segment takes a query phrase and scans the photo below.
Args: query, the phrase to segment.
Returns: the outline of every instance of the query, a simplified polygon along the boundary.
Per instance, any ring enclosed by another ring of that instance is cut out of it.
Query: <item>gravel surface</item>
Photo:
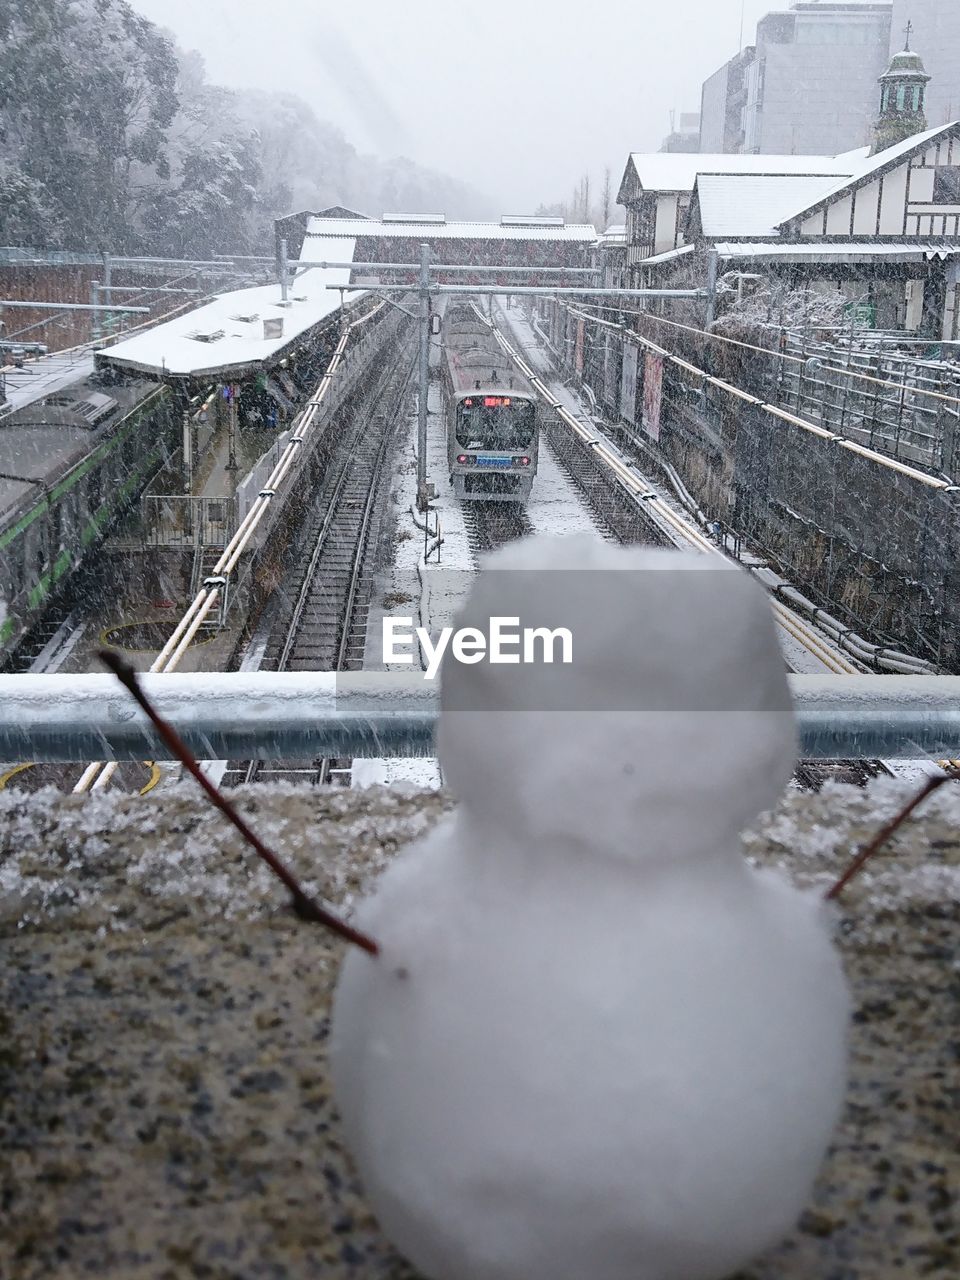
[[[281,891],[191,787],[149,797],[0,793],[0,971],[4,990],[0,1016],[0,1276],[7,1280],[90,1275],[103,1279],[416,1278],[380,1235],[348,1165],[329,1092],[324,1049],[340,945],[290,914]],[[960,1181],[960,969],[956,944],[960,894],[960,788],[950,784],[939,792],[845,896],[837,931],[856,998],[848,1105],[833,1149],[800,1226],[783,1245],[741,1273],[739,1280],[868,1280],[960,1274],[960,1241],[956,1197]],[[237,792],[253,826],[287,855],[315,893],[348,906],[402,844],[429,828],[451,804],[441,793],[381,789],[334,793],[282,786]],[[784,866],[798,882],[830,884],[855,848],[912,787],[880,780],[867,792],[829,784],[819,796],[794,793],[745,841],[748,857]]]

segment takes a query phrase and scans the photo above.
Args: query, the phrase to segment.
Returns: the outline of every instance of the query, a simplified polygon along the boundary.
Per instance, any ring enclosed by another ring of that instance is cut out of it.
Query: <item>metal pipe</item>
[[[90,303],[93,313],[91,324],[91,338],[96,343],[102,338],[101,312],[99,294],[100,285],[98,281],[91,281],[89,288]]]
[[[68,303],[49,303],[32,301],[3,299],[0,303],[0,308],[37,309],[60,311],[75,310],[96,312],[101,309],[99,305],[91,303],[86,304]],[[147,307],[112,305],[109,310],[119,312],[149,314],[151,308]]]
[[[281,291],[281,299],[283,304],[287,305],[289,294],[289,281],[287,240],[283,237],[280,241],[279,262],[279,271]]]
[[[111,286],[99,284],[100,293],[123,292],[142,294],[156,293],[199,294],[201,290],[194,288],[167,286],[148,287],[144,286]]]
[[[395,673],[204,673],[145,675],[140,679],[163,717],[169,718],[198,757],[208,759],[311,759],[320,757],[433,755],[433,734],[439,707],[439,689],[420,675],[399,676]],[[803,758],[960,758],[960,677],[954,676],[789,676],[797,719],[800,753]],[[4,675],[0,703],[0,759],[78,762],[97,756],[115,759],[169,759],[168,751],[140,711],[111,675]]]
[[[431,293],[448,294],[472,294],[552,296],[560,295],[642,297],[702,300],[708,296],[705,289],[678,290],[660,289],[625,289],[577,287],[531,286],[515,286],[508,284],[491,286],[481,285],[442,285],[432,284],[428,286]],[[364,291],[373,293],[402,292],[412,292],[413,285],[356,285],[325,285],[326,290]]]
[[[600,268],[479,265],[433,263],[430,272],[488,273],[600,275]],[[406,270],[419,273],[420,263],[345,261],[328,261],[299,259],[289,264],[295,268],[349,269]],[[274,264],[275,259],[264,257],[238,257],[222,260],[226,262],[251,261]]]
[[[709,329],[715,317],[718,274],[719,270],[718,263],[718,254],[716,248],[712,248],[707,251],[706,271],[707,275],[706,289],[707,293],[707,304],[705,322],[705,328]]]

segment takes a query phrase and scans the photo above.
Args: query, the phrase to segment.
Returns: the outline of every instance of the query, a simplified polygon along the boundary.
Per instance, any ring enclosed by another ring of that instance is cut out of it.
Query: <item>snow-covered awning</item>
[[[155,377],[213,377],[222,381],[241,376],[281,359],[285,351],[340,307],[340,295],[326,287],[332,284],[349,288],[350,270],[312,268],[301,271],[290,283],[287,303],[283,303],[280,283],[227,292],[201,306],[96,353],[98,363],[139,371]],[[320,244],[312,240],[310,252],[322,260],[351,262],[356,241],[337,237]]]
[[[324,260],[319,253],[319,240],[331,237],[357,237],[436,240],[543,241],[565,243],[590,243],[597,239],[597,229],[591,224],[562,224],[515,219],[509,222],[443,221],[426,220],[426,215],[411,215],[411,221],[400,220],[400,215],[392,215],[384,219],[309,217],[301,256],[308,261]]]
[[[754,258],[774,259],[786,263],[809,263],[820,261],[835,263],[853,263],[880,260],[906,263],[942,260],[960,254],[960,246],[954,247],[934,243],[899,241],[895,242],[849,241],[835,242],[783,243],[779,241],[717,243],[715,247],[720,257],[725,259]]]
[[[696,246],[692,244],[687,244],[677,248],[640,260],[637,265],[643,267],[661,265],[675,260],[681,258],[694,252]]]

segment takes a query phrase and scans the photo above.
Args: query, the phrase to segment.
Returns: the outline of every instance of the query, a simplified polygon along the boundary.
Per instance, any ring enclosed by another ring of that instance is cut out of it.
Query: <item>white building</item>
[[[795,174],[700,173],[684,230],[688,239],[687,254],[699,256],[704,249],[715,249],[723,271],[772,273],[800,282],[824,281],[846,288],[852,298],[868,297],[879,327],[919,331],[950,341],[960,340],[960,123],[937,126],[868,157],[860,156],[852,175],[836,179]],[[660,256],[643,262],[642,284],[667,284],[673,262]]]
[[[888,63],[892,7],[890,0],[798,0],[787,10],[770,12],[758,22],[754,44],[732,59],[704,83],[701,110],[701,148],[762,154],[837,153],[869,143],[875,110],[876,82]]]
[[[684,230],[690,199],[698,174],[713,172],[761,174],[791,174],[812,176],[849,177],[866,155],[866,147],[862,152],[836,157],[821,155],[781,155],[632,153],[629,157],[616,200],[627,209],[626,234],[629,268],[635,268],[643,259],[675,249],[684,243]]]

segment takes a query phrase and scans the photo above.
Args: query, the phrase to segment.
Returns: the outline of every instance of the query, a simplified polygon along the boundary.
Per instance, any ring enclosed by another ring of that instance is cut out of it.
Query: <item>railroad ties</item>
[[[391,361],[382,367],[347,424],[341,440],[331,456],[307,517],[297,555],[275,600],[273,624],[260,669],[280,671],[352,671],[362,669],[374,577],[389,498],[390,466],[396,424],[402,420],[411,392],[415,365],[410,344],[406,342]],[[349,783],[350,760],[232,762],[223,779],[227,785],[254,780]]]

